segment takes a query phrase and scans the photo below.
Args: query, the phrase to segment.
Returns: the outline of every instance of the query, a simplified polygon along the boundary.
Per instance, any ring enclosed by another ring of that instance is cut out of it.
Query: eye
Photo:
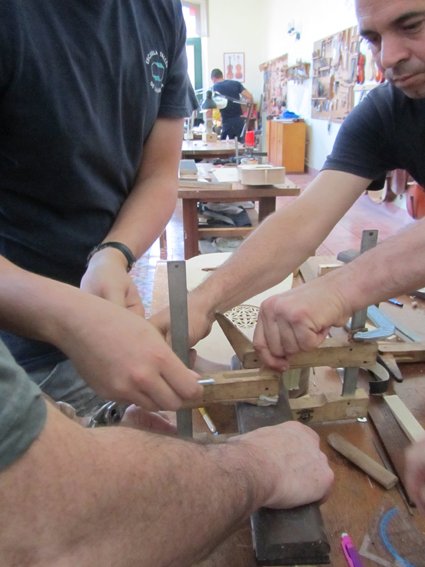
[[[424,18],[419,19],[407,21],[405,22],[400,26],[402,31],[407,34],[413,34],[411,35],[418,33],[422,31],[424,24]]]
[[[380,48],[381,42],[381,36],[377,34],[371,34],[369,35],[364,37],[365,40],[370,48],[375,51]]]

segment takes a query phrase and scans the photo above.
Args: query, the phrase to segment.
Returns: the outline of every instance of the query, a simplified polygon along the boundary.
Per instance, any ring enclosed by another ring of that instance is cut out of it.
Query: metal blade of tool
[[[359,368],[346,368],[344,371],[342,395],[351,395],[356,391]],[[360,252],[361,253],[375,246],[378,238],[378,230],[366,230],[362,232]],[[364,328],[366,323],[367,315],[367,308],[360,310],[353,314],[351,322],[351,331],[354,332]],[[338,256],[337,259],[343,259]]]
[[[167,261],[167,267],[170,313],[170,321],[171,341],[173,350],[186,366],[189,366],[188,325],[187,298],[186,270],[185,261]],[[177,412],[177,428],[179,436],[189,437],[193,437],[192,414],[192,409],[184,409]]]
[[[306,565],[329,564],[329,558],[330,546],[325,531],[323,522],[318,504],[312,504],[288,510],[278,510],[262,508],[251,516],[251,521],[253,540],[258,565]],[[236,409],[239,433],[244,433],[259,428],[278,424],[293,419],[286,392],[282,387],[279,396],[279,400],[277,406],[259,407],[248,404],[237,404]]]

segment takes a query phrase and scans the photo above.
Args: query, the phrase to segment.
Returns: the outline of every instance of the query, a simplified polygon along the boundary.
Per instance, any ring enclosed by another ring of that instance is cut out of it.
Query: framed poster
[[[242,83],[245,81],[245,73],[244,52],[237,52],[235,53],[224,53],[224,67],[223,71],[224,79],[236,80]]]

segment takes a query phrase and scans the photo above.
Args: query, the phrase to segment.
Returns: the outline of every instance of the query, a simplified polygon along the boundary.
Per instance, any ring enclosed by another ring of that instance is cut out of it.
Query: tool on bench
[[[367,367],[372,366],[376,360],[377,345],[373,342],[364,342],[363,344],[352,342],[343,341],[338,339],[326,339],[321,346],[310,351],[297,353],[288,357],[290,368],[305,368],[323,366],[327,366],[335,368],[342,367],[356,367],[360,366]],[[253,342],[229,320],[224,314],[216,313],[216,319],[241,362],[243,368],[260,368],[261,361],[253,346]]]
[[[366,392],[358,388],[352,396],[341,396],[333,392],[307,395],[289,400],[294,419],[307,423],[362,417],[366,415],[369,398]],[[311,351],[301,352],[289,357],[290,369],[326,366],[335,368],[352,366],[356,367],[373,368],[376,364],[376,343],[370,342],[348,342],[333,338],[326,339],[321,346]],[[260,367],[261,362],[253,347],[252,341],[241,331],[224,315],[216,312],[216,319],[239,359],[243,368]]]

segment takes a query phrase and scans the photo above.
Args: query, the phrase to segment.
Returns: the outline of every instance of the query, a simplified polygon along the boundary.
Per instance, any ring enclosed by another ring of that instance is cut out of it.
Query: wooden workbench
[[[197,206],[199,202],[216,202],[223,203],[227,202],[250,201],[258,202],[258,223],[276,210],[276,197],[291,197],[298,196],[301,189],[287,177],[285,183],[280,185],[262,186],[246,186],[237,182],[231,183],[210,183],[200,180],[180,180],[178,192],[178,198],[182,200],[184,243],[185,260],[199,254],[199,239],[219,236],[227,238],[238,236],[243,237],[247,236],[256,227],[198,227],[198,211]]]
[[[234,157],[237,152],[241,152],[244,148],[243,144],[239,143],[235,144],[235,141],[218,140],[215,142],[205,142],[201,140],[183,140],[182,145],[182,159],[188,159],[201,160],[205,159],[224,158]]]
[[[381,445],[375,430],[369,419],[362,422],[358,421],[330,422],[312,426],[321,437],[323,449],[327,455],[335,475],[335,482],[331,496],[320,508],[331,548],[330,558],[332,567],[345,567],[347,563],[341,551],[340,533],[347,530],[359,550],[364,545],[369,552],[392,565],[391,557],[382,545],[379,533],[379,523],[385,512],[394,507],[397,512],[389,527],[391,542],[416,567],[425,566],[423,554],[425,547],[425,518],[414,509],[409,510],[397,487],[387,491],[335,452],[326,442],[327,435],[332,432],[341,434],[377,461],[382,463],[375,444]],[[245,525],[228,538],[210,557],[197,565],[197,567],[257,567],[252,545],[250,526],[248,520]],[[421,424],[425,427],[425,363],[401,365],[405,381],[401,383],[391,382],[391,388],[398,394]],[[341,380],[335,370],[320,368],[310,374],[309,393],[334,391],[341,392]],[[220,434],[237,432],[234,406],[211,406],[209,412]],[[401,299],[406,306],[398,312],[404,323],[409,323],[416,332],[422,331],[425,340],[425,301],[419,301],[419,307],[414,310],[410,308],[410,299],[404,295]],[[167,303],[166,262],[161,262],[157,268],[153,304],[153,313]],[[206,435],[208,431],[198,412],[194,411],[194,430]],[[357,385],[368,389],[368,374],[362,371]],[[361,557],[364,567],[376,567],[377,563],[373,560]],[[397,318],[397,308],[388,304],[388,313]]]

